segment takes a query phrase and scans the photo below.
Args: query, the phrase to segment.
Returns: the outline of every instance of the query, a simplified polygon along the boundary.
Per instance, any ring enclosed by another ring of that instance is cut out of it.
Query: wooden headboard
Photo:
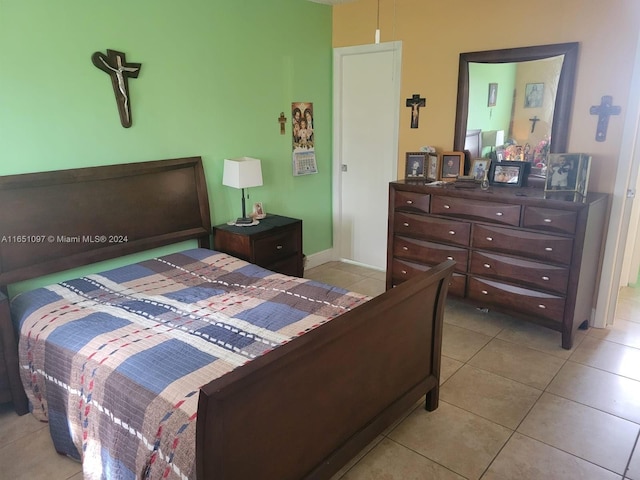
[[[211,224],[207,191],[201,157],[175,159],[15,175],[0,177],[0,286],[84,265],[191,239],[198,239],[200,247],[210,248]]]

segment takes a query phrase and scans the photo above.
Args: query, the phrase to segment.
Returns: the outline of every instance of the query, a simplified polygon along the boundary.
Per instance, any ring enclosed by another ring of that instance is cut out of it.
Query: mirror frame
[[[506,63],[544,59],[564,54],[564,59],[560,74],[557,91],[552,124],[550,153],[561,153],[566,152],[568,137],[579,44],[577,41],[571,43],[555,44],[495,50],[461,53],[459,63],[457,102],[453,149],[457,151],[463,151],[465,142],[467,128],[469,95],[469,63]]]

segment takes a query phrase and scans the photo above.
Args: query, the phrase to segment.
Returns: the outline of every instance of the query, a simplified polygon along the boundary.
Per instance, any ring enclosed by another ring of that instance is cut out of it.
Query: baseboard
[[[333,248],[323,251],[312,254],[305,257],[305,263],[304,268],[307,269],[313,268],[328,262],[335,260]]]

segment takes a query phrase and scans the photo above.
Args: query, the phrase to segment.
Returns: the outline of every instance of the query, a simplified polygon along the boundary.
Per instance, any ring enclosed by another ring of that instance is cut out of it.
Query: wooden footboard
[[[261,357],[203,387],[199,399],[196,448],[198,478],[288,480],[329,478],[426,393],[426,409],[437,409],[444,302],[455,262],[448,261]]]

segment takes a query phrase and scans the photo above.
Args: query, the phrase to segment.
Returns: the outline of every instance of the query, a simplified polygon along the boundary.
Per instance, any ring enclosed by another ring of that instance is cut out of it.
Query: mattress
[[[84,479],[114,479],[154,478],[195,479],[195,434],[199,387],[303,334],[368,300],[366,296],[309,280],[277,274],[222,253],[203,249],[193,249],[22,293],[11,300],[12,317],[19,335],[21,376],[34,416],[48,422],[56,450],[82,462]]]

